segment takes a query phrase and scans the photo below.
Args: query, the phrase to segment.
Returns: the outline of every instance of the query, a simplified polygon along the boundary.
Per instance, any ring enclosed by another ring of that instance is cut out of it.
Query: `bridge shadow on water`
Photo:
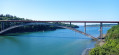
[[[6,41],[10,41],[16,43],[20,43],[18,39],[12,36],[0,36],[0,43]]]
[[[20,37],[34,37],[47,38],[61,38],[74,39],[92,39],[90,38],[80,36],[78,37],[72,36],[74,37],[70,36],[64,36],[66,37],[58,36],[60,37],[52,36],[37,36],[31,35],[27,36],[21,35],[23,36],[19,35],[5,35],[7,36]]]

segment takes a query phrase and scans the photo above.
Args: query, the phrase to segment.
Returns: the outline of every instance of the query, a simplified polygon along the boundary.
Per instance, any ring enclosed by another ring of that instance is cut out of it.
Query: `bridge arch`
[[[84,32],[77,30],[77,29],[65,26],[61,26],[56,24],[48,23],[26,23],[28,24],[24,24],[12,26],[10,27],[0,31],[0,34],[3,34],[5,32],[15,28],[24,26],[31,25],[50,25],[58,27],[60,27],[64,28],[69,29],[82,34],[87,36],[88,37],[93,38],[91,39],[96,40],[98,39]]]

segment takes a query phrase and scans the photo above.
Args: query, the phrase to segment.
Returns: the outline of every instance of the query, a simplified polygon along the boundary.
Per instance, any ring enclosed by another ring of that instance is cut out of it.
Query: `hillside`
[[[114,26],[109,30],[108,31],[106,35],[105,40],[106,43],[102,46],[98,46],[98,45],[90,51],[89,55],[119,55],[119,25],[115,26]]]

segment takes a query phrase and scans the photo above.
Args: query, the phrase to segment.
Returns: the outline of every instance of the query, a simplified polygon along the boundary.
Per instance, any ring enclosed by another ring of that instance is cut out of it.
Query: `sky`
[[[9,14],[17,16],[22,18],[26,18],[35,20],[50,21],[119,21],[119,0],[0,0],[0,14]]]

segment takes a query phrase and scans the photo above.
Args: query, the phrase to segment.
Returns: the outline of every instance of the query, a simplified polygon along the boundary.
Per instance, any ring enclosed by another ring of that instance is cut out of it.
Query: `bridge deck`
[[[77,23],[119,23],[119,21],[27,21],[15,20],[0,20],[0,22],[66,22],[70,23],[68,22]]]

